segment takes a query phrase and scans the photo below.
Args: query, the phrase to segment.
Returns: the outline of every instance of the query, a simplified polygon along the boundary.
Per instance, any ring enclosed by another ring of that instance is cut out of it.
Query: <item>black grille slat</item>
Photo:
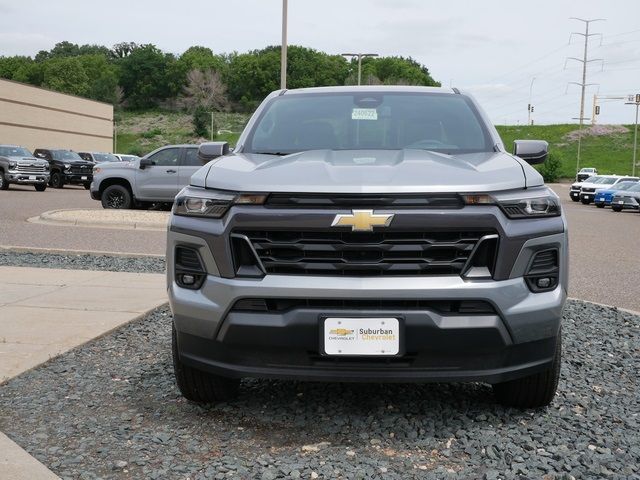
[[[301,231],[246,231],[235,232],[248,238],[267,273],[277,274],[363,276],[393,275],[459,275],[481,237],[493,233],[484,231],[387,232]]]
[[[391,310],[395,311],[418,310],[432,310],[444,314],[451,313],[483,315],[495,315],[496,311],[489,302],[478,300],[429,300],[407,299],[326,299],[290,298],[249,298],[236,301],[231,311],[251,311],[279,313],[294,309],[322,309],[326,311],[335,310]]]
[[[18,164],[16,168],[16,171],[26,173],[32,173],[38,172],[36,173],[41,173],[46,171],[46,166],[42,164],[38,165],[28,165]]]
[[[550,250],[537,253],[534,258],[529,269],[529,274],[535,273],[552,271],[558,268],[558,254],[557,250]]]
[[[180,247],[176,247],[176,265],[181,269],[192,271],[200,272],[204,270],[197,252],[190,248]]]

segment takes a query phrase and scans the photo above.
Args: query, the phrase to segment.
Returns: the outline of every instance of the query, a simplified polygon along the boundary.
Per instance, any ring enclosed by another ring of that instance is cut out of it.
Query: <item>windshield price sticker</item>
[[[352,108],[352,120],[378,120],[377,110],[374,108]]]

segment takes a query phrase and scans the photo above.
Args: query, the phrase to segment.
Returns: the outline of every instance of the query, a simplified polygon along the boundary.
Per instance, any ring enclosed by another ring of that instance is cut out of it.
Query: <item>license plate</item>
[[[28,179],[31,180],[36,180],[37,177],[35,176],[29,176]]]
[[[397,355],[399,351],[399,342],[400,326],[398,318],[326,318],[324,322],[324,350],[327,355],[361,355],[384,356]]]
[[[88,177],[87,176],[83,176],[82,175],[81,180],[87,180]]]
[[[618,201],[617,203],[622,205],[623,203],[624,205],[624,201],[620,200],[622,201]]]

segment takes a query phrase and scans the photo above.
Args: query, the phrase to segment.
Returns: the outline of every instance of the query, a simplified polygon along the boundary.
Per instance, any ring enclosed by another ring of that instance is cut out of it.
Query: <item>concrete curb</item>
[[[133,220],[129,221],[124,219],[100,218],[100,213],[104,210],[76,209],[60,209],[44,212],[38,216],[26,219],[29,223],[35,223],[62,226],[76,226],[94,228],[120,229],[154,231],[166,231],[168,219],[165,218],[161,221],[155,219],[141,220]],[[68,218],[62,217],[60,214],[69,212],[78,214]],[[144,215],[144,211],[135,211],[136,216]],[[108,212],[119,212],[115,211],[108,210]],[[126,215],[125,210],[121,214]]]
[[[640,317],[640,311],[637,311],[616,306],[592,301],[574,297],[568,297],[568,300],[580,301],[581,302],[588,303],[599,306],[604,307],[615,309],[619,311],[635,315]]]
[[[166,255],[160,254],[130,253],[124,252],[104,251],[84,250],[62,249],[58,249],[35,247],[7,246],[0,246],[0,253],[20,253],[43,254],[74,255],[106,256],[110,256],[124,258],[160,258],[164,259]]]

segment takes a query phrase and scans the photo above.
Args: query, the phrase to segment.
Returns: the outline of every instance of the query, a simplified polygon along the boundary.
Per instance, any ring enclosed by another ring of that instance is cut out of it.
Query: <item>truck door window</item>
[[[177,166],[180,153],[180,148],[167,148],[156,153],[149,158],[154,162],[154,165],[161,166]]]

